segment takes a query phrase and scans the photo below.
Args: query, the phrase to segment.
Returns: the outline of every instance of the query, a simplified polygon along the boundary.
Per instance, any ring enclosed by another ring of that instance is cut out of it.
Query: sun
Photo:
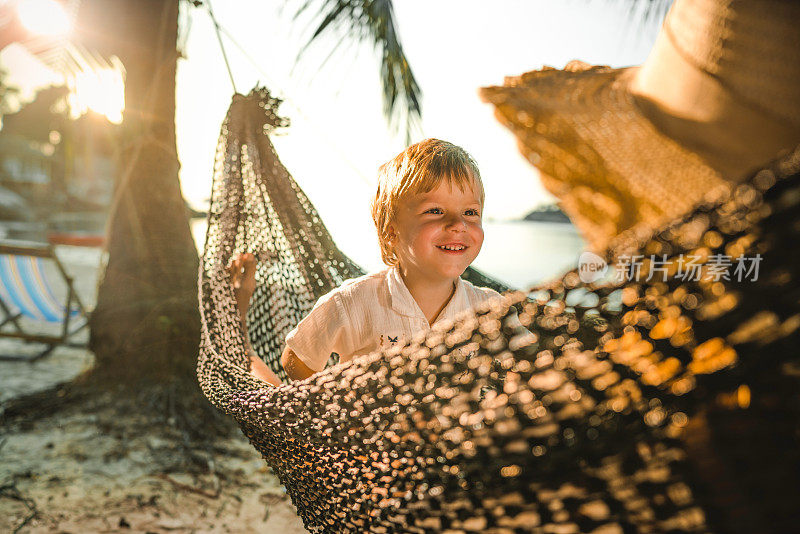
[[[20,0],[17,6],[17,11],[19,20],[23,27],[33,34],[53,37],[64,36],[71,30],[71,21],[62,4],[54,0]]]

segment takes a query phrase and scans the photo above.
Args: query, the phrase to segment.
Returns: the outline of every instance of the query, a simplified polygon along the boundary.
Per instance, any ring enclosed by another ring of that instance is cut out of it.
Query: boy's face
[[[409,195],[400,201],[394,220],[389,226],[394,235],[394,247],[402,273],[407,275],[430,280],[455,279],[475,260],[482,246],[484,235],[482,227],[482,207],[479,194],[474,187],[468,187],[461,191],[458,186],[444,180],[430,192]]]

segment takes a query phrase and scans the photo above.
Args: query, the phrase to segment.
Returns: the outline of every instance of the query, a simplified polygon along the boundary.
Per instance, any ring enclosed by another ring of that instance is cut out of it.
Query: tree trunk
[[[199,335],[199,317],[196,286],[198,257],[190,232],[187,212],[180,189],[175,134],[175,79],[177,58],[178,0],[114,1],[115,18],[104,21],[107,31],[110,25],[120,32],[113,36],[116,50],[126,69],[125,110],[123,126],[123,146],[107,234],[108,262],[99,288],[97,304],[90,323],[90,347],[98,358],[94,376],[119,384],[135,385],[145,381],[158,383],[193,382]]]

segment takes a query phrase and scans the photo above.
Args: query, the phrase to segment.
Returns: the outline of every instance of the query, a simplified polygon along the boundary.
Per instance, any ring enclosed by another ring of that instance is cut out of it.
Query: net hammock
[[[668,260],[691,254],[701,257],[697,277],[628,277],[616,282],[583,284],[576,270],[513,300],[528,331],[512,330],[508,302],[488,304],[455,323],[441,324],[404,347],[331,366],[307,380],[272,388],[251,376],[226,265],[239,253],[251,252],[259,259],[248,323],[253,348],[276,370],[285,335],[309,311],[319,296],[363,271],[337,249],[314,208],[279,161],[268,134],[285,123],[275,114],[279,102],[262,89],[234,99],[223,126],[217,151],[208,228],[199,281],[202,327],[198,375],[203,392],[215,406],[232,416],[283,483],[307,529],[313,532],[482,532],[499,533],[789,531],[796,529],[796,506],[800,499],[800,418],[800,257],[795,243],[800,229],[800,150],[765,168],[715,203],[702,206],[634,247],[640,255]],[[758,256],[756,279],[713,279],[713,256]]]

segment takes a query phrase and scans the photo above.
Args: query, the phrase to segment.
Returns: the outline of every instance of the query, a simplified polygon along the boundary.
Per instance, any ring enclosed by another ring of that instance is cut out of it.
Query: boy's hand
[[[240,319],[244,322],[251,298],[255,288],[255,273],[257,264],[255,256],[249,253],[243,253],[236,257],[231,263],[228,269],[236,300]]]

